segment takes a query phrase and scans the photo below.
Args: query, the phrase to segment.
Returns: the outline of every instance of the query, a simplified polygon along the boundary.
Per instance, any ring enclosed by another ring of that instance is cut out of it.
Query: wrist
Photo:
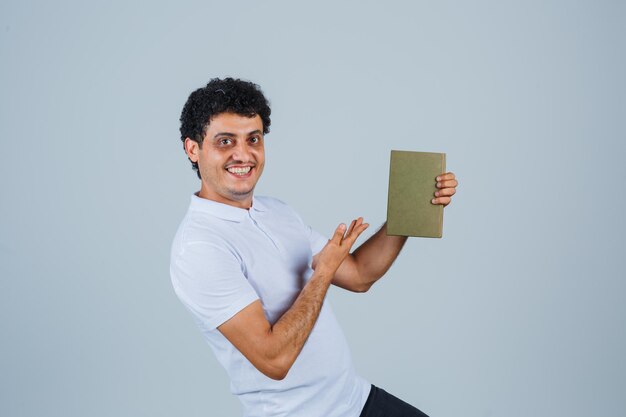
[[[327,267],[322,264],[318,263],[315,270],[313,275],[312,278],[317,277],[321,280],[330,282],[333,279],[335,271],[334,271],[330,268]]]

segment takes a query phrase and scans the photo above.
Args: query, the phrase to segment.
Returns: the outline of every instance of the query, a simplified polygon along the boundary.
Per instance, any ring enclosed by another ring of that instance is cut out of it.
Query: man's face
[[[264,148],[263,125],[260,116],[256,115],[252,118],[232,113],[221,113],[211,119],[201,148],[192,139],[186,139],[185,148],[190,159],[197,163],[202,179],[202,185],[199,196],[208,199],[244,208],[250,208],[252,201],[253,190],[262,173],[264,166]]]

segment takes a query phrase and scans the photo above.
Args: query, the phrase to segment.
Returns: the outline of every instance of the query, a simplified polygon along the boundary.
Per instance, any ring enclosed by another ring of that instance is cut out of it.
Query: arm
[[[260,301],[255,301],[218,327],[220,331],[258,370],[270,378],[279,380],[284,378],[295,361],[310,333],[320,313],[324,298],[335,273],[349,252],[356,239],[368,226],[362,224],[357,228],[354,221],[346,233],[343,223],[337,228],[333,237],[319,254],[317,268],[309,281],[304,287],[294,303],[273,326],[265,317]]]
[[[386,231],[386,221],[379,231],[372,236],[351,254],[347,256],[337,271],[332,282],[336,286],[355,292],[365,292],[379,279],[387,272],[399,254],[407,239],[403,236],[387,236]],[[453,173],[449,172],[436,177],[438,191],[435,192],[435,197],[430,203],[446,206],[451,202],[451,197],[455,194],[458,183]],[[316,254],[313,264],[315,266]],[[357,222],[362,221],[360,218]]]
[[[386,233],[386,221],[379,230],[351,254],[346,257],[338,269],[333,279],[332,284],[345,289],[355,292],[365,292],[379,279],[384,275],[391,266],[399,254],[407,239],[405,236],[388,236]],[[317,256],[316,254],[313,264],[315,265]],[[360,217],[358,221],[363,221]]]

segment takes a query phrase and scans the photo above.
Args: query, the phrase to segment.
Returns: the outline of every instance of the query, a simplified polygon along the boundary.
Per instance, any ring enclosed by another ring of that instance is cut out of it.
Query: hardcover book
[[[443,226],[443,206],[431,204],[431,200],[435,197],[434,193],[438,190],[436,186],[436,177],[445,172],[446,153],[414,152],[391,150],[388,198],[387,219],[387,235],[423,237],[441,238]]]

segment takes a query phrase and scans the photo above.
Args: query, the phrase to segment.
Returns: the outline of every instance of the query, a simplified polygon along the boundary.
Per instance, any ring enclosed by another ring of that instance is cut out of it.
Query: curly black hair
[[[207,85],[192,92],[184,105],[180,118],[181,125],[180,130],[183,147],[186,137],[198,143],[201,149],[206,131],[212,117],[222,113],[235,113],[243,116],[252,117],[259,115],[262,121],[264,134],[269,133],[271,122],[270,118],[271,110],[268,102],[258,85],[248,81],[228,77],[224,79],[212,78]],[[198,164],[190,160],[192,167],[196,172],[201,180]]]

